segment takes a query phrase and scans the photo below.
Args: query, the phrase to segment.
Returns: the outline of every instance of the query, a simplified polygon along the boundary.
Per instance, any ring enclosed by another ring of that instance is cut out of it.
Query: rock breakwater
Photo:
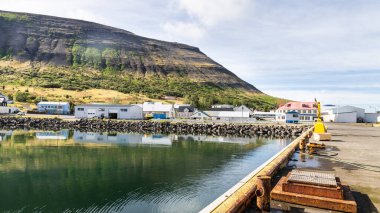
[[[86,132],[130,132],[145,133],[168,134],[182,134],[205,135],[216,135],[225,136],[229,135],[238,136],[256,136],[287,137],[295,137],[300,135],[309,128],[305,125],[286,125],[242,124],[216,124],[210,123],[206,124],[196,123],[184,123],[164,121],[160,122],[154,121],[130,121],[96,120],[83,119],[75,121],[70,121],[58,119],[23,118],[13,117],[0,117],[0,128],[5,129],[29,129],[50,130],[71,129]]]

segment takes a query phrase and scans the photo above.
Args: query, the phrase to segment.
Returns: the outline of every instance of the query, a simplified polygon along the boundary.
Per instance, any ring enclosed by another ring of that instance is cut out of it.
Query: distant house
[[[317,107],[316,107],[314,102],[289,102],[281,106],[276,110],[276,114],[278,114],[282,116],[287,113],[290,112],[297,112],[299,117],[299,121],[302,122],[313,122],[317,116]],[[275,119],[278,120],[278,117]]]
[[[164,104],[160,102],[144,102],[143,105],[143,112],[145,117],[149,117],[157,119],[165,119],[174,118],[175,116],[175,112],[173,104]]]
[[[16,107],[0,106],[0,114],[13,114],[21,111]]]
[[[190,116],[194,114],[195,110],[194,107],[190,106],[179,106],[179,107],[175,109],[177,119],[178,118],[190,118]]]
[[[291,123],[299,123],[300,119],[299,112],[295,111],[287,111],[289,112],[281,113],[276,115],[276,121],[280,122]]]
[[[67,102],[48,102],[42,101],[44,102],[40,102],[37,104],[37,108],[38,112],[50,114],[61,114],[65,115],[70,114],[70,104]]]
[[[192,119],[198,119],[203,120],[210,119],[210,116],[206,113],[202,111],[196,111],[193,113],[194,114],[189,117]]]
[[[87,104],[83,105],[80,105],[75,107],[75,114],[74,114],[76,118],[100,118],[117,119],[140,120],[141,120],[145,117],[143,117],[143,112],[141,107],[136,105],[121,105],[101,104]]]
[[[251,109],[244,105],[239,106],[233,108],[234,111],[237,111],[242,112],[240,111],[246,112],[250,112],[248,113],[253,114],[253,111]]]
[[[7,106],[8,103],[6,98],[4,97],[0,97],[0,106]]]

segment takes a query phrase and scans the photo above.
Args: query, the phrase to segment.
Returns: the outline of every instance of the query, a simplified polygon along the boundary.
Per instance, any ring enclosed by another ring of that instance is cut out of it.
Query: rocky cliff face
[[[39,15],[26,14],[0,11],[0,58],[5,59],[11,58],[17,61],[30,62],[31,66],[84,67],[99,70],[110,70],[125,73],[129,73],[142,75],[157,74],[163,77],[172,74],[187,77],[193,81],[212,84],[224,88],[236,88],[255,93],[262,93],[253,86],[242,80],[225,68],[208,57],[197,48],[183,44],[160,41],[139,36],[127,31],[94,23],[84,21]]]

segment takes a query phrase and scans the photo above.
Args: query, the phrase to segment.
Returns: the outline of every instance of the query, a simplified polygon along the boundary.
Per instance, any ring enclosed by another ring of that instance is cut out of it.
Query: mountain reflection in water
[[[197,212],[224,192],[249,173],[284,147],[290,141],[285,139],[245,138],[181,135],[148,135],[128,133],[87,133],[75,131],[63,130],[57,132],[31,131],[0,131],[0,201],[0,211],[40,211],[47,212],[66,211],[165,212]]]

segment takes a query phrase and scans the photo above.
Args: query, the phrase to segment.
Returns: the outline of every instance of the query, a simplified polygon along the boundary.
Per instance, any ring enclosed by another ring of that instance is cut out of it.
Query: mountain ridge
[[[146,87],[151,87],[151,83],[158,78],[161,82],[156,84],[174,85],[169,93],[159,87],[149,88],[149,94],[158,89],[160,95],[173,95],[181,97],[194,96],[183,87],[188,87],[193,90],[197,90],[196,86],[191,86],[191,82],[201,87],[205,87],[204,91],[211,91],[209,95],[222,91],[234,91],[232,97],[239,91],[253,95],[266,96],[265,94],[204,54],[199,48],[175,42],[162,41],[137,35],[129,31],[87,21],[26,13],[17,13],[0,10],[0,60],[13,60],[21,62],[29,62],[30,68],[22,70],[12,67],[3,67],[1,72],[17,76],[20,81],[7,77],[6,80],[11,84],[18,84],[23,83],[31,86],[56,87],[65,87],[64,82],[56,78],[60,76],[73,81],[75,85],[67,89],[82,89],[81,84],[85,88],[94,86],[96,88],[114,89],[124,92],[139,92],[139,87],[142,92],[146,92]],[[134,80],[138,81],[143,80],[145,84],[135,83],[136,90],[127,88]],[[117,78],[119,85],[113,85],[112,78]],[[210,103],[223,101],[211,98]],[[170,82],[177,79],[180,83]],[[128,83],[120,80],[125,78]],[[245,95],[239,95],[243,100]],[[87,83],[86,76],[90,79]],[[202,95],[199,91],[198,96]]]

